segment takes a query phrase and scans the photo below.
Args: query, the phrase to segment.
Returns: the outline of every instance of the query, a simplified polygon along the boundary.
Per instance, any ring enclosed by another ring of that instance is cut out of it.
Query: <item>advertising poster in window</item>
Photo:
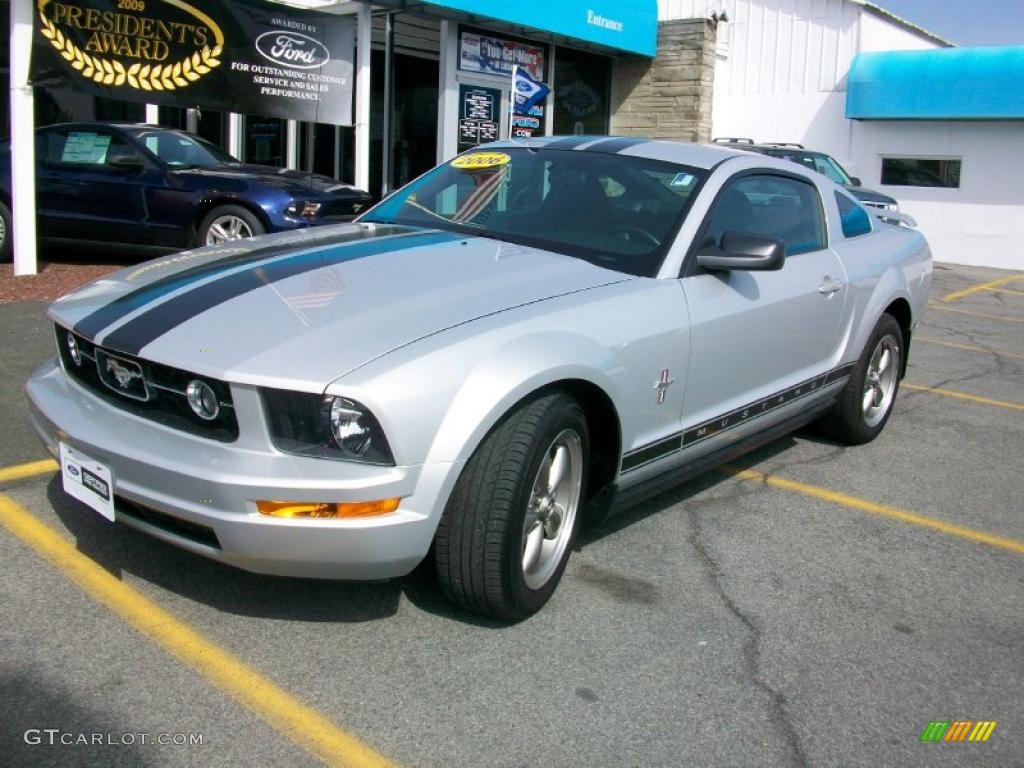
[[[539,82],[544,81],[546,51],[546,47],[508,39],[491,36],[460,29],[459,48],[459,69],[471,72],[511,77],[513,65],[517,65],[528,73],[531,78]]]
[[[351,17],[300,10],[256,0],[33,0],[36,10],[31,76],[34,86],[69,87],[101,97],[180,107],[194,107],[351,126],[354,29]]]
[[[499,134],[500,126],[501,93],[499,89],[460,84],[459,98],[460,108],[459,121],[458,152],[501,138]]]

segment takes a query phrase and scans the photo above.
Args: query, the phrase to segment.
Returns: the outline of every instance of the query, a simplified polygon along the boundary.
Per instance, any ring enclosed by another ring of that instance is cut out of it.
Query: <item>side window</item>
[[[70,131],[66,133],[50,133],[46,135],[43,157],[48,165],[78,169],[110,169],[109,160],[113,158],[123,158],[127,156],[139,156],[134,148],[119,138],[106,133],[94,131]]]
[[[826,246],[824,221],[820,198],[814,185],[788,177],[769,175],[754,175],[742,177],[728,184],[720,194],[714,205],[704,242],[720,246],[722,236],[728,231],[777,238],[785,244],[787,256],[821,249]]]
[[[843,236],[851,238],[867,234],[872,231],[871,218],[867,211],[861,206],[845,195],[836,191],[835,195],[839,211]]]

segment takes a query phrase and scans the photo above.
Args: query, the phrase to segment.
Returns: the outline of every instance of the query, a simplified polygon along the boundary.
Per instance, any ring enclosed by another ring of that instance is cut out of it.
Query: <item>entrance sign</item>
[[[182,107],[195,107],[341,125],[352,125],[353,21],[348,17],[296,9],[256,0],[35,0],[37,14],[31,70],[32,85],[73,88],[103,97]]]

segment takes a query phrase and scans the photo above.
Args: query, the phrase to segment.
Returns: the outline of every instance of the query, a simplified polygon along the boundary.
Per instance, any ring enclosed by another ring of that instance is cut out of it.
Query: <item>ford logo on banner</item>
[[[254,42],[258,51],[264,58],[282,66],[300,69],[312,69],[321,67],[330,60],[330,52],[324,45],[311,37],[296,32],[272,31],[261,34]]]

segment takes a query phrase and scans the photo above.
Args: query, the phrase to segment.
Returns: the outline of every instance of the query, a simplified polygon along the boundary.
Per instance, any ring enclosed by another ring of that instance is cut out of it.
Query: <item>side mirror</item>
[[[712,245],[697,252],[697,261],[700,266],[711,271],[743,270],[748,271],[768,271],[779,270],[784,266],[786,251],[785,243],[775,238],[729,232],[723,234],[721,248]]]
[[[142,170],[145,165],[143,159],[136,154],[127,152],[118,154],[108,154],[104,163],[109,167],[121,171],[135,171]]]
[[[850,177],[851,185],[855,187],[862,187],[862,182],[859,177]]]

